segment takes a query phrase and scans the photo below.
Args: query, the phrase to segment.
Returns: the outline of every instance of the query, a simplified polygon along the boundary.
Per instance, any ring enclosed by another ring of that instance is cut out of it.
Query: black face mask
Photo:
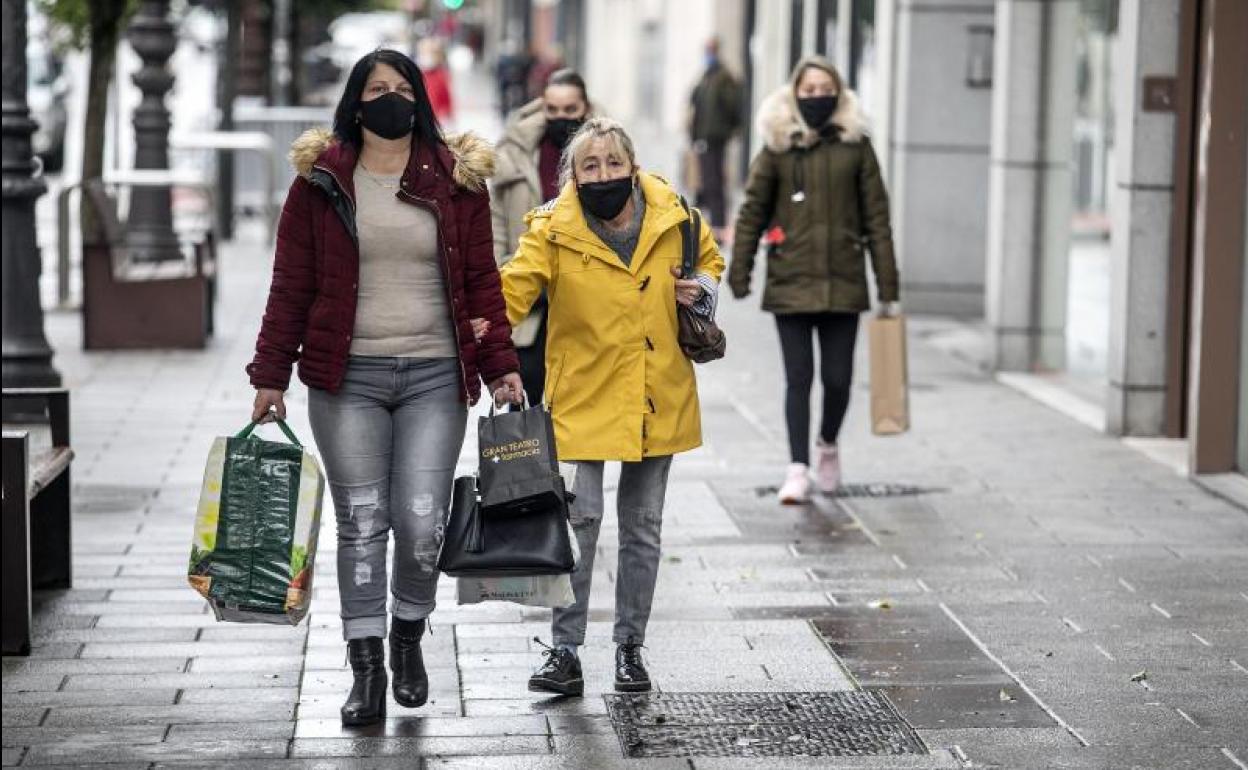
[[[836,110],[838,99],[837,95],[802,98],[797,99],[798,109],[803,119],[810,128],[817,129],[822,128]]]
[[[561,149],[565,148],[572,137],[585,122],[584,118],[573,119],[569,118],[554,118],[547,121],[545,132],[545,138]]]
[[[398,139],[410,133],[414,124],[415,103],[396,92],[390,92],[372,100],[360,102],[360,121],[363,126],[379,136],[390,140]]]
[[[588,213],[601,220],[611,220],[620,214],[632,193],[633,187],[633,177],[598,182],[584,183],[577,185],[578,196],[583,207]]]

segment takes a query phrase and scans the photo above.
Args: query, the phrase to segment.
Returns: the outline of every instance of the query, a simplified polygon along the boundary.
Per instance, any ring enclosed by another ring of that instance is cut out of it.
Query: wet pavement
[[[958,327],[935,319],[911,319],[912,432],[887,439],[869,434],[865,378],[859,376],[842,440],[846,485],[841,495],[801,507],[778,507],[773,494],[786,466],[780,360],[770,317],[757,310],[757,297],[721,303],[720,320],[730,339],[728,360],[698,368],[706,446],[676,459],[665,513],[663,562],[647,643],[657,696],[617,700],[611,690],[614,517],[605,518],[585,649],[586,697],[548,698],[527,692],[526,681],[549,634],[548,611],[505,604],[456,606],[453,581],[444,578],[426,649],[431,702],[413,711],[390,702],[388,720],[370,728],[343,729],[337,714],[350,680],[337,614],[332,505],[327,501],[310,618],[297,628],[219,624],[184,579],[204,457],[213,437],[241,428],[253,394],[244,377],[267,288],[270,250],[246,227],[225,249],[218,335],[206,352],[83,354],[78,314],[53,312],[47,320],[59,367],[72,390],[75,497],[73,590],[39,595],[33,656],[3,660],[3,764],[30,766],[297,768],[698,768],[809,767],[1248,768],[1248,515],[1160,465],[996,383],[940,349]],[[459,101],[465,124],[498,133],[480,86]],[[307,441],[306,392],[296,384],[288,398],[293,428]],[[646,140],[643,164],[676,155]],[[471,434],[462,454],[462,471],[474,454]]]
[[[660,579],[647,645],[658,696],[631,706],[613,698],[610,637],[615,529],[606,518],[584,657],[587,693],[583,699],[543,698],[524,687],[549,631],[546,611],[503,604],[455,606],[453,581],[444,578],[426,650],[432,697],[420,710],[391,706],[384,725],[347,730],[336,719],[350,677],[339,628],[329,501],[309,621],[296,628],[218,624],[183,578],[200,474],[211,437],[241,428],[251,397],[244,375],[268,279],[266,248],[240,241],[226,251],[220,333],[207,352],[83,354],[75,315],[53,313],[47,323],[74,403],[75,482],[74,589],[40,595],[33,655],[3,660],[3,764],[31,766],[432,767],[1093,767],[1244,768],[1248,753],[1248,515],[1111,439],[1101,436],[996,383],[925,343],[946,325],[922,318],[912,323],[913,431],[897,438],[872,437],[867,427],[865,384],[857,385],[843,440],[846,494],[790,509],[776,505],[772,493],[785,465],[779,361],[770,322],[749,299],[720,306],[731,347],[728,360],[699,368],[707,445],[676,460],[669,493]],[[882,696],[888,710],[804,712],[812,704]],[[297,386],[289,399],[294,429],[307,439],[306,393]],[[791,703],[787,713],[758,703]]]

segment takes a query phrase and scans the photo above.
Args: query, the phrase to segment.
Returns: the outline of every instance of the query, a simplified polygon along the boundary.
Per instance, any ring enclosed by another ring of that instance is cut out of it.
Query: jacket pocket
[[[553,377],[549,378],[547,384],[544,396],[548,408],[553,410],[555,399],[558,393],[558,388],[562,379],[566,363],[568,353],[564,352],[560,357],[559,361],[554,370]]]

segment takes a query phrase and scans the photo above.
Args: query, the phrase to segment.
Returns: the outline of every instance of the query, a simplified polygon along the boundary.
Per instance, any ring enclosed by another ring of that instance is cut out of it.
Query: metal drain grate
[[[905,484],[887,483],[848,483],[843,485],[834,493],[825,496],[833,498],[877,498],[915,496],[946,491],[942,488],[926,487]],[[755,488],[755,492],[758,497],[772,497],[778,493],[778,486],[763,486]]]
[[[626,758],[697,756],[712,757],[825,756],[873,756],[929,753],[916,734],[882,693],[859,691],[836,692],[740,693],[653,693],[641,695],[605,695],[608,711]]]

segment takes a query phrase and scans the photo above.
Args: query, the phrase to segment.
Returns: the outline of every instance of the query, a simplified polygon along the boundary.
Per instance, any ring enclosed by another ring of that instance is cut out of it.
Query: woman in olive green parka
[[[841,482],[837,438],[848,403],[859,314],[870,307],[865,263],[869,254],[883,314],[896,312],[899,292],[886,193],[875,154],[866,136],[856,97],[828,60],[814,55],[797,63],[789,83],[766,98],[760,106],[756,125],[765,145],[751,165],[744,201],[738,213],[728,283],[736,298],[748,295],[757,250],[764,231],[773,233],[765,250],[767,266],[762,308],[776,316],[787,382],[785,403],[792,463],[779,497],[786,503],[806,502],[810,493],[809,397],[814,371],[813,335],[818,331],[824,399],[814,476],[820,491],[834,492]]]

